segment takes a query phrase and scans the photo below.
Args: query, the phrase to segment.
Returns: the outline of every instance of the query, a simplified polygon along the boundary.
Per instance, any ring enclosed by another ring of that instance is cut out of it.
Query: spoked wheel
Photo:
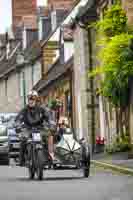
[[[82,160],[83,174],[84,178],[88,178],[90,174],[90,157],[89,146],[83,146],[82,151]]]
[[[37,165],[36,172],[38,180],[42,180],[43,178],[43,151],[42,150],[38,150],[37,155]]]
[[[27,168],[28,166],[29,179],[32,180],[34,179],[35,175],[35,166],[34,162],[33,153],[31,147],[32,146],[28,146],[27,151],[27,155],[26,160],[28,161]]]
[[[28,171],[29,169],[29,179],[33,180],[35,176],[35,170],[33,166],[29,166]]]

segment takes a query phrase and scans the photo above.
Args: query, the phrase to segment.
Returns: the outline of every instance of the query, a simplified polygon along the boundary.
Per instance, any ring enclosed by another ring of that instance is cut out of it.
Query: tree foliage
[[[127,19],[125,11],[121,8],[121,6],[117,4],[118,5],[114,5],[106,11],[105,10],[105,15],[103,19],[102,19],[96,23],[96,29],[97,29],[99,33],[103,33],[105,36],[110,37],[121,34],[122,33],[127,31]]]
[[[128,101],[128,85],[130,77],[133,76],[133,35],[129,33],[128,34],[127,22],[127,18],[125,12],[120,6],[121,5],[114,5],[106,11],[105,18],[97,22],[96,27],[97,32],[101,34],[107,39],[103,40],[103,36],[100,41],[103,45],[98,56],[100,63],[100,65],[92,72],[93,76],[100,75],[104,74],[103,75],[104,78],[100,81],[100,87],[99,92],[104,96],[108,98],[113,105],[120,107],[124,107],[127,105]]]

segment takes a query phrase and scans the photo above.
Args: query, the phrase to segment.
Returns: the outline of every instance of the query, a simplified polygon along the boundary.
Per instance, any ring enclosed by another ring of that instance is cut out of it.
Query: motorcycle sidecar
[[[84,141],[86,140],[77,141],[73,136],[73,132],[70,130],[72,129],[69,129],[65,131],[60,140],[55,146],[55,154],[59,161],[59,162],[56,163],[52,163],[52,162],[49,158],[48,161],[49,168],[58,169],[82,169],[83,173],[83,175],[85,178],[89,177],[90,171],[90,154],[89,145]],[[46,158],[45,160],[47,160]]]

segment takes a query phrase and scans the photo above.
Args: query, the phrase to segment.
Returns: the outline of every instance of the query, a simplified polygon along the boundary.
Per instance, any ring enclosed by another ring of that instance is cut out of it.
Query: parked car
[[[20,141],[18,135],[17,137],[16,131],[14,127],[14,118],[12,118],[8,123],[7,125],[8,133],[9,151],[9,154],[10,158],[14,158],[16,161],[19,157]]]
[[[12,158],[17,159],[19,156],[19,151],[20,145],[18,135],[17,137],[16,132],[14,128],[8,128],[8,134],[9,148],[9,154],[10,158]]]
[[[8,165],[9,163],[9,147],[8,138],[8,134],[7,127],[5,125],[1,124],[0,125],[0,162],[2,162],[2,164]]]

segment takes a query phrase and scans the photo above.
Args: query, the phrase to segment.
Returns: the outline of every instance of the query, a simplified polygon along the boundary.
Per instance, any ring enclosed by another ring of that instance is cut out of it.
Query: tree
[[[119,130],[122,136],[124,134],[123,125],[123,113],[126,113],[128,105],[129,85],[129,81],[133,74],[133,36],[128,29],[126,13],[121,7],[122,6],[118,5],[114,5],[106,11],[104,18],[96,23],[95,26],[97,34],[100,39],[98,39],[98,45],[102,46],[98,57],[100,61],[100,65],[94,70],[93,70],[91,74],[92,76],[103,75],[103,77],[100,81],[99,93],[109,100],[109,101],[119,112]],[[126,124],[128,120],[124,120]],[[128,124],[124,125],[128,128]]]

